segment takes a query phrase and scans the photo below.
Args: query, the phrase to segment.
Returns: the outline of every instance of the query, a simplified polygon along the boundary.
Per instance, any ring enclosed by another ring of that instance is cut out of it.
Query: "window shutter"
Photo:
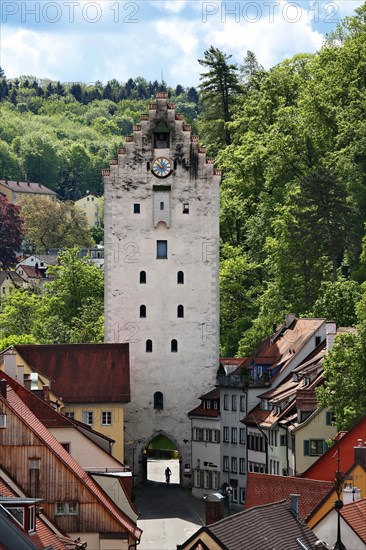
[[[304,440],[304,456],[309,456],[310,454],[310,444],[309,440]]]

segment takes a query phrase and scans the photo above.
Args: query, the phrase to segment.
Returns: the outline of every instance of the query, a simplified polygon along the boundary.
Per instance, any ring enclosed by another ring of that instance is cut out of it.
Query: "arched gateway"
[[[134,126],[133,136],[127,136],[125,148],[119,150],[117,159],[113,159],[109,170],[104,170],[105,194],[105,324],[106,342],[129,342],[130,362],[131,402],[125,409],[125,459],[134,469],[138,482],[144,478],[144,449],[148,450],[153,434],[163,433],[176,443],[180,459],[180,480],[183,485],[191,485],[191,447],[191,429],[187,413],[197,405],[197,399],[214,386],[219,360],[219,190],[220,172],[214,169],[213,160],[206,157],[206,150],[198,145],[198,137],[191,134],[191,128],[170,102],[166,93],[158,93],[155,102],[149,105],[148,113],[141,115],[141,124]]]

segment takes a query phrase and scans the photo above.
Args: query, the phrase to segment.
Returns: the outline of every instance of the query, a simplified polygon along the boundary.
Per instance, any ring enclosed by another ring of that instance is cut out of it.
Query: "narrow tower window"
[[[178,305],[177,310],[177,317],[180,318],[184,318],[184,306],[182,305]]]
[[[164,210],[164,202],[160,202],[160,210]]]
[[[146,352],[152,352],[153,347],[152,342],[153,341],[149,339],[147,340],[146,341]]]
[[[134,214],[140,214],[140,205],[139,203],[135,203],[133,206],[134,210]]]
[[[159,391],[154,393],[154,409],[161,410],[163,409],[163,393]]]
[[[140,274],[140,284],[146,284],[146,273],[145,271],[141,271]]]
[[[171,340],[171,352],[178,352],[178,343],[176,339],[172,339],[174,340]]]
[[[146,307],[145,305],[141,305],[140,308],[140,318],[146,318]]]
[[[177,284],[184,284],[184,275],[183,271],[178,271],[177,276]]]
[[[167,258],[167,241],[165,240],[158,240],[157,243],[157,258]]]
[[[184,203],[183,206],[183,214],[189,214],[189,205],[188,203]]]

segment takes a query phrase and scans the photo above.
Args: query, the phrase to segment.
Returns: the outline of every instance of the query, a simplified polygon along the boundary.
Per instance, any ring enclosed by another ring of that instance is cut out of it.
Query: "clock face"
[[[153,161],[152,170],[153,174],[158,177],[163,178],[169,176],[172,170],[172,168],[170,160],[164,157],[158,157]]]

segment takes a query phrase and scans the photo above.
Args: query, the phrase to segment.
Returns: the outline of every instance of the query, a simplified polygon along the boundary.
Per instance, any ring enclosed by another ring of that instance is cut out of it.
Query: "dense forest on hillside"
[[[132,125],[140,121],[140,114],[146,111],[147,101],[155,97],[156,92],[167,89],[165,83],[149,82],[140,77],[123,83],[113,80],[104,85],[100,82],[90,85],[77,83],[67,84],[38,79],[32,76],[22,76],[16,79],[7,79],[4,70],[0,71],[0,177],[40,182],[56,191],[62,199],[76,200],[85,194],[87,190],[99,194],[103,194],[101,169],[109,166],[109,159],[116,157],[118,147],[123,145],[124,137],[132,132]],[[198,93],[194,87],[186,89],[179,85],[174,89],[169,89],[172,100],[177,104],[177,108],[190,123],[196,118],[198,110]]]
[[[221,339],[223,355],[247,355],[290,310],[299,315],[327,316],[341,325],[355,325],[358,321],[356,306],[362,299],[366,274],[366,4],[338,27],[317,54],[300,54],[265,71],[253,52],[247,52],[240,67],[232,63],[230,55],[212,46],[198,62],[203,66],[199,89],[178,87],[168,90],[177,107],[194,126],[222,169],[221,202]],[[62,199],[75,199],[88,190],[102,194],[101,167],[106,166],[156,92],[166,88],[165,83],[152,83],[140,78],[123,83],[113,80],[104,85],[62,84],[24,76],[11,80],[0,74],[0,177],[38,180],[56,190]]]

